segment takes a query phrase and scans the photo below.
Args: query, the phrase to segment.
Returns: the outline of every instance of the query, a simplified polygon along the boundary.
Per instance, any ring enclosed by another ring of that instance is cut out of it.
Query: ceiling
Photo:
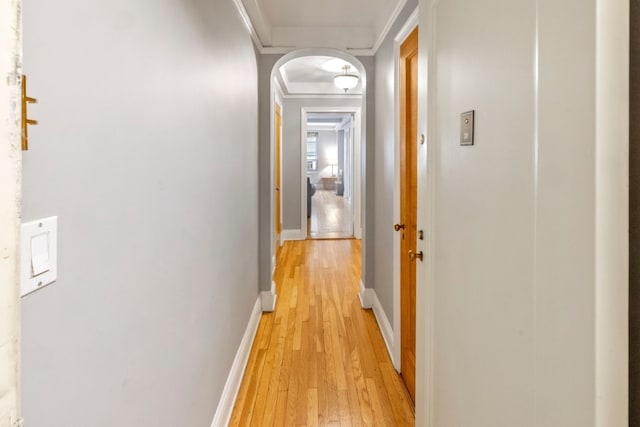
[[[326,56],[310,56],[308,57],[295,58],[281,66],[276,76],[284,94],[288,95],[295,94],[302,94],[306,95],[315,94],[319,94],[362,95],[362,84],[361,79],[355,88],[351,89],[346,93],[334,85],[334,77],[339,74],[344,72],[343,68],[344,64],[349,66],[348,74],[359,75],[354,65],[340,59]]]
[[[352,113],[345,113],[338,112],[334,113],[307,113],[307,129],[311,131],[326,130],[336,130],[342,123],[347,121],[352,115]]]
[[[295,48],[322,47],[375,53],[406,0],[241,0],[235,0],[246,19],[255,40],[263,50],[291,50]]]

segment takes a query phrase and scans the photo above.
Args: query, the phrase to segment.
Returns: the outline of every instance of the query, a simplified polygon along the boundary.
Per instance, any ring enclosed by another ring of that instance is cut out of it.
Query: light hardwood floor
[[[337,196],[334,190],[328,190],[318,189],[311,199],[312,206],[311,215],[308,226],[308,238],[348,238],[353,237],[353,219],[351,203],[349,199],[341,196]]]
[[[413,408],[403,383],[393,367],[371,310],[362,310],[357,296],[360,273],[360,240],[308,240],[286,242],[279,256],[275,277],[278,298],[276,312],[263,314],[231,420],[231,426],[414,426]]]

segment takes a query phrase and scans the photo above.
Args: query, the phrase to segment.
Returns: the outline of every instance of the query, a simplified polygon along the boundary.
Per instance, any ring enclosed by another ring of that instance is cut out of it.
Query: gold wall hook
[[[32,97],[27,96],[27,77],[24,75],[22,75],[22,150],[24,151],[28,150],[28,125],[38,125],[38,120],[29,119],[27,116],[27,104],[32,103],[37,103],[37,99]]]

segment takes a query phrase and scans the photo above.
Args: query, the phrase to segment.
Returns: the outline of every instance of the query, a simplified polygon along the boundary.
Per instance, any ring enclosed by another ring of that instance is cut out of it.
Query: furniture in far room
[[[307,217],[311,217],[312,205],[311,201],[311,197],[315,194],[316,190],[316,186],[310,182],[310,178],[308,176],[307,178]]]
[[[335,190],[336,186],[335,187],[336,179],[338,179],[334,176],[329,176],[331,177],[322,177],[321,180],[323,185],[323,189],[326,190]]]

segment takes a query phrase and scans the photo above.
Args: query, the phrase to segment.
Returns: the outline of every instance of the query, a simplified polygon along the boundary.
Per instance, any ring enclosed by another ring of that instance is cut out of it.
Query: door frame
[[[279,248],[283,245],[282,232],[283,197],[282,196],[282,145],[284,110],[282,100],[277,92],[274,96],[274,101],[272,106],[273,112],[273,116],[271,124],[272,128],[273,154],[272,180],[274,180],[272,188],[275,190],[278,181],[278,177],[276,177],[276,163],[279,162],[280,168],[279,167],[280,177],[279,175],[280,186],[279,190],[274,191],[273,198],[274,209],[273,218],[273,230],[274,242],[271,244],[277,244]],[[276,119],[276,106],[278,107],[280,115],[280,153],[279,159],[275,159],[277,154],[275,147],[276,135],[278,131],[275,127]],[[280,233],[278,233],[278,224],[276,224],[276,219],[280,220],[279,229],[280,227]],[[276,216],[276,210],[279,209],[280,215],[278,219]],[[279,197],[275,196],[275,191],[279,192]],[[273,266],[275,266],[275,260],[272,264],[272,275],[273,273]],[[273,257],[277,256],[274,252]],[[275,205],[279,203],[279,207]]]
[[[355,238],[362,239],[362,233],[361,213],[362,205],[362,154],[361,107],[301,107],[301,114],[301,183],[301,239],[306,239],[307,231],[307,187],[306,183],[307,163],[306,159],[307,155],[306,145],[307,131],[307,117],[308,113],[353,113],[353,126],[354,134],[352,147],[351,166],[351,182],[353,193],[352,199],[353,205],[352,213],[353,233]]]
[[[276,75],[280,67],[293,59],[310,56],[328,56],[342,59],[351,63],[358,71],[364,90],[361,96],[361,120],[358,129],[361,136],[361,145],[363,148],[366,144],[366,137],[362,137],[366,133],[367,113],[366,109],[367,105],[367,72],[362,62],[352,54],[338,49],[328,48],[307,48],[294,51],[286,54],[276,61],[271,70],[270,79],[270,92],[269,102],[270,118],[269,127],[273,123],[274,117],[274,102],[279,90],[280,96],[284,96],[277,82]],[[270,180],[273,181],[274,155],[274,134],[271,128],[270,135],[270,166],[269,170]],[[275,239],[272,226],[271,230],[270,242],[269,246],[272,271],[275,269]],[[359,219],[361,226],[360,238],[366,240],[366,222],[360,214]],[[361,188],[365,188],[366,182],[366,169],[362,168],[359,175],[360,183]],[[274,209],[274,198],[272,193],[270,197],[270,216],[269,223],[273,225]],[[272,281],[270,294],[274,300],[276,299],[274,283]],[[306,240],[306,232],[305,235],[298,239]],[[306,186],[302,195],[306,197]],[[365,261],[364,250],[363,252],[363,266]],[[360,198],[364,198],[364,192],[361,193]],[[301,226],[306,223],[306,216]],[[271,188],[273,188],[273,182],[271,182]],[[284,201],[284,196],[280,199]]]
[[[0,376],[8,380],[1,382],[0,417],[3,421],[7,420],[12,425],[18,425],[20,418],[20,297],[19,287],[20,219],[22,203],[21,187],[22,179],[21,132],[20,128],[21,112],[22,37],[21,0],[15,0],[8,2],[0,2],[0,50],[0,74],[7,77],[0,82],[0,157],[0,304],[3,308],[3,318],[0,322],[0,347],[6,348],[5,357],[0,357]]]
[[[394,186],[393,213],[396,222],[399,222],[400,214],[400,194],[401,190],[400,163],[400,135],[401,131],[400,114],[400,47],[410,34],[418,26],[419,10],[417,6],[394,39],[394,120],[395,124],[394,129]],[[401,365],[401,286],[400,251],[400,236],[397,232],[393,241],[393,328],[392,361],[395,368],[400,373]]]

